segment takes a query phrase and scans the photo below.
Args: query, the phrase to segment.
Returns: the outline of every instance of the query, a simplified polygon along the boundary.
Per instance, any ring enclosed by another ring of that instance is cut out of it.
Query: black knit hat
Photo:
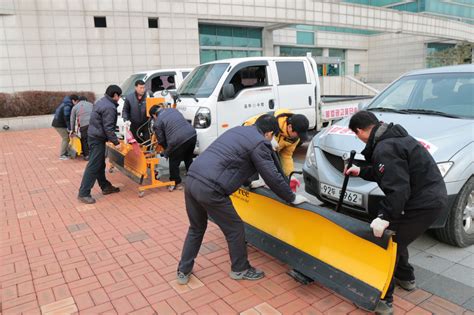
[[[299,138],[300,138],[301,142],[305,142],[306,141],[308,137],[308,133],[307,132],[309,128],[309,122],[307,118],[304,115],[300,114],[295,114],[290,117],[289,118],[287,122],[292,125],[292,129],[296,132],[297,132]]]

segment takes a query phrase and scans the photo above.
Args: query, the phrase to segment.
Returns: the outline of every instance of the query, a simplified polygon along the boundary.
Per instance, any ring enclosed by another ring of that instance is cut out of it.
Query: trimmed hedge
[[[40,91],[25,91],[11,94],[4,93],[0,93],[0,118],[4,118],[22,116],[29,116],[53,114],[55,110],[61,103],[64,97],[68,95],[75,94],[79,96],[85,96],[90,102],[95,103],[95,94],[89,91],[73,92]]]

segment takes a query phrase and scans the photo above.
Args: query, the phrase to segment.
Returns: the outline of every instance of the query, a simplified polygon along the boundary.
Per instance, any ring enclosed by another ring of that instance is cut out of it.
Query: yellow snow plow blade
[[[154,145],[153,150],[146,152],[146,147],[138,144],[139,143],[125,144],[122,140],[122,150],[117,150],[112,144],[108,143],[107,150],[107,155],[110,163],[128,177],[140,185],[138,188],[138,196],[143,198],[145,190],[175,185],[175,181],[160,181],[157,175],[156,168],[160,160],[157,156],[157,152],[160,152],[160,147]],[[149,179],[145,185],[144,183],[144,179]]]
[[[386,231],[381,239],[373,236],[372,230],[367,223],[334,211],[307,203],[297,206],[292,206],[279,199],[270,190],[261,188],[250,191],[241,188],[230,197],[238,213],[245,223],[247,241],[257,247],[289,265],[299,273],[331,289],[352,301],[359,306],[368,310],[374,310],[379,300],[384,297],[393,274],[396,258],[396,246],[391,237],[394,232]]]

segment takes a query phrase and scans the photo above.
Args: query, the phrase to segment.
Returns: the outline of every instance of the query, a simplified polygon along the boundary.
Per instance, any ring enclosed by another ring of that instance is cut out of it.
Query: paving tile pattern
[[[97,186],[92,191],[98,202],[90,206],[81,205],[76,198],[85,162],[80,160],[58,161],[57,153],[60,139],[54,130],[42,130],[0,133],[0,313],[5,314],[100,314],[240,314],[365,314],[342,297],[315,283],[304,286],[296,282],[286,274],[287,266],[250,246],[249,259],[253,265],[266,271],[267,277],[257,282],[237,282],[229,278],[229,258],[225,238],[216,226],[210,222],[190,283],[186,286],[178,286],[174,277],[188,225],[182,191],[169,192],[165,189],[157,189],[138,199],[136,184],[119,173],[107,174],[112,183],[123,183],[120,193],[102,196]],[[395,300],[395,314],[463,314],[466,309],[420,289],[410,294],[397,289]],[[463,257],[457,257],[456,261],[462,261]]]

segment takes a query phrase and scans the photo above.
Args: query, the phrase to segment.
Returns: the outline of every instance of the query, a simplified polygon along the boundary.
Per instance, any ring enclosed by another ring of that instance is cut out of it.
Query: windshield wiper
[[[405,109],[404,111],[407,113],[419,114],[434,115],[447,117],[452,118],[461,118],[458,116],[454,115],[439,111],[424,109]]]
[[[373,111],[388,112],[398,113],[403,114],[408,114],[404,111],[406,110],[400,110],[391,108],[381,107],[375,107],[373,108],[368,108],[367,110]]]
[[[197,102],[199,102],[198,98],[195,95],[195,93],[185,92],[186,93],[181,93],[178,95],[183,96],[190,96]]]

